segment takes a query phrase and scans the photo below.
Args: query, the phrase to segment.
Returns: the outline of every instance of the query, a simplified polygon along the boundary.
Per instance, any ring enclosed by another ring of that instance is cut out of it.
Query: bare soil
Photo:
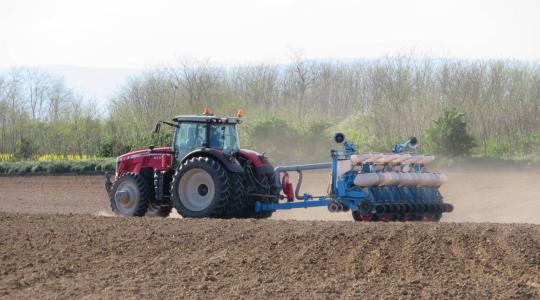
[[[13,299],[42,298],[262,298],[474,298],[501,298],[540,299],[540,224],[540,170],[517,170],[488,170],[448,171],[449,181],[443,188],[443,196],[456,207],[454,212],[445,216],[442,223],[353,223],[350,214],[331,214],[325,208],[279,212],[273,218],[282,220],[197,220],[181,219],[176,215],[166,219],[105,217],[112,216],[101,176],[60,176],[0,177],[0,298]],[[327,186],[328,174],[319,172],[306,175],[303,192],[323,193]],[[461,223],[455,222],[533,223],[529,224]],[[314,221],[335,219],[348,221]]]
[[[240,298],[405,298],[459,298],[463,299],[500,298],[538,299],[540,295],[540,226],[522,224],[384,223],[374,224],[328,221],[240,220],[116,218],[81,215],[29,215],[0,213],[0,297],[8,299],[47,298]]]

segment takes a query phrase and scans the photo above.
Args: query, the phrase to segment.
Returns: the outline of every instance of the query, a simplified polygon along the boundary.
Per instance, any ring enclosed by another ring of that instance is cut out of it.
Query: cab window
[[[235,125],[230,124],[214,124],[210,126],[210,148],[223,149],[224,152],[229,154],[239,150],[239,146],[237,133]]]
[[[176,158],[180,160],[186,155],[193,150],[199,148],[206,146],[206,140],[207,124],[203,123],[181,123],[177,131],[174,145]]]

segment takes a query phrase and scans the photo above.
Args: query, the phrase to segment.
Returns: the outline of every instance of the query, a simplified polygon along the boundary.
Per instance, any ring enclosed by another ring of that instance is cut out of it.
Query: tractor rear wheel
[[[277,187],[275,183],[273,174],[266,174],[258,176],[258,181],[264,185],[258,188],[258,191],[263,194],[269,196],[260,200],[265,203],[278,203],[279,199],[279,192]],[[266,212],[254,213],[252,217],[258,219],[266,219],[271,217],[274,211],[268,211]]]
[[[182,217],[195,218],[203,218],[207,217],[220,218],[225,218],[231,216],[227,210],[231,199],[231,182],[228,174],[221,164],[210,158],[206,157],[195,157],[187,160],[179,166],[173,177],[171,184],[171,196],[177,210]]]
[[[111,207],[114,213],[123,216],[144,216],[148,208],[149,202],[151,195],[148,185],[141,175],[134,173],[128,172],[116,180],[112,186],[109,196]]]
[[[253,166],[250,161],[245,161],[243,165],[245,170],[243,178],[243,184],[245,195],[242,202],[242,210],[235,216],[239,218],[250,218],[263,219],[272,217],[273,212],[255,212],[255,202],[260,201],[266,203],[277,203],[279,199],[279,191],[274,180],[273,174],[257,174]]]
[[[236,218],[240,218],[242,215],[245,207],[244,204],[244,200],[246,196],[245,188],[243,182],[241,173],[231,173],[229,177],[230,185],[230,199],[227,207],[228,217]]]

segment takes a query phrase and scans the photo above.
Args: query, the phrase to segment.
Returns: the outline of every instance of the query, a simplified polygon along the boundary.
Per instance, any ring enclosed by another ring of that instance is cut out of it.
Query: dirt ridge
[[[518,298],[540,298],[540,225],[519,224],[399,223],[361,223],[330,221],[239,220],[120,218],[101,217],[86,215],[52,215],[0,213],[0,298],[161,298],[166,297],[207,298],[352,298]]]

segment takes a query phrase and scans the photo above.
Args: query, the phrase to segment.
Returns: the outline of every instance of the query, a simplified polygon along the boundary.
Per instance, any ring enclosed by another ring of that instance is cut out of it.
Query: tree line
[[[95,105],[84,100],[83,96],[76,93],[66,86],[62,78],[56,77],[36,69],[26,68],[17,68],[0,75],[0,153],[16,153],[18,149],[24,151],[26,155],[42,154],[44,153],[85,155],[94,153],[101,140],[103,120],[99,117]]]
[[[537,154],[540,143],[540,69],[537,63],[518,61],[490,60],[456,60],[406,57],[388,57],[374,60],[340,61],[324,61],[308,60],[297,56],[288,64],[266,64],[226,67],[213,64],[207,61],[191,62],[184,61],[172,66],[148,70],[137,76],[130,78],[110,100],[107,114],[101,115],[79,95],[67,88],[61,79],[33,70],[23,69],[13,70],[0,76],[0,153],[14,153],[21,138],[29,143],[33,153],[115,155],[121,152],[154,144],[169,144],[170,134],[157,137],[151,134],[152,125],[158,120],[167,120],[178,114],[200,113],[204,107],[209,107],[217,114],[234,114],[239,108],[247,112],[242,128],[242,144],[264,152],[271,148],[277,155],[285,158],[293,152],[300,157],[311,150],[310,144],[326,147],[333,131],[342,130],[364,150],[383,150],[411,135],[417,135],[421,139],[445,108],[465,113],[467,124],[477,146],[472,153],[494,156],[524,156]],[[438,148],[427,145],[426,150]],[[261,132],[273,137],[261,136]]]

